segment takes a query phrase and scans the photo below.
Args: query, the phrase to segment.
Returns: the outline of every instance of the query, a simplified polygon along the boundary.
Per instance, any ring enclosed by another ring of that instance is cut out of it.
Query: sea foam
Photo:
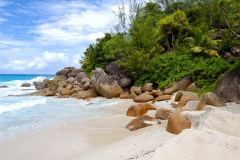
[[[2,113],[11,111],[20,109],[24,108],[31,107],[35,106],[39,104],[45,104],[47,100],[45,99],[33,99],[35,100],[31,100],[20,102],[15,102],[17,103],[11,102],[12,103],[5,102],[5,104],[0,104],[0,114],[2,114]]]

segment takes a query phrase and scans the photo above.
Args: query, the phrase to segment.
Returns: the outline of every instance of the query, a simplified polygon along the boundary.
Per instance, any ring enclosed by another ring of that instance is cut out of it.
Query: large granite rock
[[[112,75],[118,75],[119,76],[120,75],[122,71],[118,65],[114,63],[111,63],[105,67],[105,70],[107,74]]]
[[[179,103],[174,106],[174,108],[180,107],[184,107],[187,103],[188,101],[199,100],[198,95],[196,93],[190,92],[184,92],[183,95],[182,95],[180,100]]]
[[[39,82],[34,82],[34,85],[37,90],[39,90],[43,89],[47,87],[45,83],[43,82],[37,81]]]
[[[226,104],[216,95],[212,92],[209,92],[204,95],[203,96],[200,101],[198,105],[196,110],[202,110],[204,106],[209,105],[215,106],[218,107],[226,106]]]
[[[105,73],[102,69],[98,68],[96,68],[94,72],[92,77],[91,78],[91,82],[94,89],[96,91],[101,95],[107,98],[110,98],[119,97],[122,92],[124,92],[124,90],[120,87],[118,83],[111,79],[110,76]]]
[[[78,99],[84,99],[93,98],[98,96],[97,92],[95,90],[91,89],[91,90],[84,91],[80,91],[76,93],[75,97]]]
[[[240,63],[236,68],[227,73],[220,79],[215,88],[213,92],[224,101],[229,102],[231,102],[240,103]]]
[[[174,110],[169,118],[167,126],[167,131],[174,134],[178,134],[182,132],[182,130],[187,129],[191,127],[191,123],[190,120],[183,116],[180,116],[180,113],[186,110],[182,109],[179,109],[179,108]]]
[[[176,82],[170,87],[166,89],[163,93],[169,95],[167,94],[171,94],[174,92],[172,91],[179,90],[185,90],[192,82],[191,78],[187,76],[188,77],[185,77],[181,80],[177,82]]]
[[[73,70],[72,71],[72,72],[68,74],[68,77],[75,77],[81,72],[83,71],[80,69],[75,69]]]
[[[130,86],[132,82],[130,78],[126,77],[121,77],[123,78],[120,78],[118,82],[121,87],[124,88],[129,87]]]
[[[68,88],[65,88],[61,86],[60,85],[57,89],[57,92],[61,95],[67,95],[71,96],[75,91]]]
[[[54,91],[58,88],[57,81],[55,80],[44,79],[43,82],[46,86],[46,88],[49,88],[49,90]]]
[[[56,76],[63,75],[67,77],[68,77],[68,73],[69,75],[74,69],[75,71],[75,67],[65,67],[65,68],[61,70],[56,72]]]
[[[147,110],[157,110],[156,108],[151,105],[147,103],[142,103],[144,104],[139,104],[133,105],[128,108],[127,113],[126,115],[128,116],[139,117],[143,115],[149,111]]]
[[[88,78],[88,77],[87,73],[83,72],[81,72],[76,76],[75,80],[80,83],[82,83],[82,81],[84,78]]]
[[[75,79],[76,78],[71,77],[67,79],[66,82],[69,83],[74,83]]]

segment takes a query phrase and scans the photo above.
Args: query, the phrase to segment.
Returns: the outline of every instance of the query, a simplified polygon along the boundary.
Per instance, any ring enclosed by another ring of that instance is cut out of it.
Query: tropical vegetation
[[[128,7],[123,3],[119,6],[119,10],[116,14],[119,23],[112,27],[111,33],[105,33],[104,37],[97,39],[95,44],[91,44],[84,53],[85,57],[80,61],[83,70],[90,74],[97,67],[103,68],[107,65],[112,62],[117,64],[123,68],[125,74],[129,76],[134,80],[136,85],[142,85],[147,82],[154,82],[161,89],[186,76],[191,76],[195,83],[204,91],[210,91],[222,75],[236,66],[240,62],[238,57],[226,60],[222,58],[224,53],[230,51],[231,47],[236,46],[240,47],[240,0],[157,0],[144,3],[137,3],[136,0],[129,0]],[[125,10],[129,7],[129,11]]]

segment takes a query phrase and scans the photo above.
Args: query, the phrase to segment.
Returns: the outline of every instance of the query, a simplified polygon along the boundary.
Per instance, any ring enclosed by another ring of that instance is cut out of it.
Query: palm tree
[[[218,0],[217,5],[220,10],[222,16],[228,29],[230,30],[233,35],[235,35],[235,34],[232,30],[228,21],[227,20],[226,16],[225,15],[226,8],[224,7],[226,6],[232,1],[230,0]]]
[[[219,56],[216,50],[215,50],[217,46],[220,41],[221,40],[212,40],[208,35],[207,31],[207,27],[206,25],[202,25],[198,27],[194,27],[191,31],[192,35],[193,36],[184,38],[184,45],[191,49],[192,52],[195,53],[203,53],[211,55],[215,55],[215,56],[219,57]]]

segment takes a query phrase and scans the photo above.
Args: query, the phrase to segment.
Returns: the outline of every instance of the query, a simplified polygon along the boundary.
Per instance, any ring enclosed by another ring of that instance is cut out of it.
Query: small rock
[[[158,120],[154,119],[154,118],[147,115],[142,115],[144,116],[141,116],[132,120],[131,122],[126,125],[126,128],[130,130],[131,131],[137,130],[142,128],[146,128],[145,127],[153,125],[154,123],[159,124],[160,124],[162,123]]]
[[[151,95],[147,94],[144,93],[134,98],[134,101],[137,102],[147,102],[152,100],[155,98]]]
[[[138,96],[133,92],[128,96],[128,99],[133,99]]]
[[[172,112],[173,111],[169,110],[162,108],[163,109],[158,109],[155,115],[155,118],[158,119],[164,120],[168,120]]]
[[[24,83],[20,86],[23,87],[30,87],[32,85],[29,83]]]
[[[164,95],[160,96],[156,98],[151,102],[154,103],[158,101],[162,101],[169,100],[171,99],[171,95]]]
[[[126,115],[128,116],[139,117],[145,114],[145,112],[146,114],[148,110],[157,110],[156,108],[151,105],[147,103],[142,103],[144,104],[139,104],[133,105],[128,108],[127,113]]]
[[[0,88],[9,88],[6,86],[0,86]]]
[[[151,92],[153,89],[153,83],[148,83],[144,85],[142,89],[142,92],[149,91],[147,92]]]
[[[142,88],[141,87],[133,86],[130,88],[130,93],[134,93],[133,92],[137,95],[143,94],[142,93]]]
[[[121,93],[120,98],[123,99],[128,99],[129,95],[129,92],[127,91],[123,91],[125,92]]]

